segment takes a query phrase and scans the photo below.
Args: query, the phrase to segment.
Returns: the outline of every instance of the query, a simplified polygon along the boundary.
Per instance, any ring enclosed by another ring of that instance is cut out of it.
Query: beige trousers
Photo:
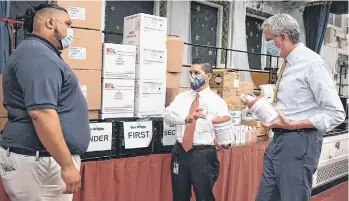
[[[74,195],[70,194],[65,194],[61,193],[65,190],[65,185],[61,177],[60,167],[53,157],[40,157],[20,155],[8,151],[0,147],[0,175],[6,192],[12,201],[72,201]],[[80,168],[81,160],[79,156],[74,155],[73,158],[74,163],[79,170]]]

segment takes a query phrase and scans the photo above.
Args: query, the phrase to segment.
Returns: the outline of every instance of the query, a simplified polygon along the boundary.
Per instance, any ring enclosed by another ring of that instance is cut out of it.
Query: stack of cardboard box
[[[180,74],[182,71],[182,65],[184,49],[184,40],[180,39],[179,37],[173,36],[169,36],[167,39],[166,45],[167,51],[167,62],[166,83],[166,101],[165,106],[168,106],[174,99],[177,94],[181,91],[180,88]]]
[[[3,103],[3,96],[2,79],[2,74],[0,74],[0,132],[3,129],[8,119],[7,118],[7,110],[4,108]]]
[[[167,35],[167,19],[165,18],[141,13],[130,16],[124,18],[124,28],[123,41],[124,45],[129,45],[136,46],[136,68],[135,79],[136,77],[135,86],[135,116],[138,117],[153,116],[151,117],[162,116],[163,110],[165,106],[166,71],[167,59],[166,43]]]
[[[82,90],[86,98],[88,104],[90,119],[98,119],[99,111],[101,108],[101,80],[102,58],[102,48],[101,15],[100,13],[102,5],[102,1],[57,1],[57,4],[63,7],[67,10],[72,21],[73,41],[72,46],[62,51],[62,57],[69,67],[73,69],[79,81]]]
[[[218,94],[219,95],[226,101],[230,109],[241,109],[242,105],[239,95],[240,95],[239,86],[240,88],[240,77],[239,73],[234,72],[230,72],[224,69],[214,69],[213,72],[212,77],[210,81],[210,85],[211,89],[216,90]]]
[[[134,46],[117,44],[105,43],[103,50],[103,70],[102,101],[101,118],[103,119],[107,118],[130,117],[134,117],[134,99],[135,77],[136,46]]]

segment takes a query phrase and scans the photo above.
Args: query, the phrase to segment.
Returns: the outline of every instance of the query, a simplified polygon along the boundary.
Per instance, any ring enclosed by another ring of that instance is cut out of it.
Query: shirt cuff
[[[317,120],[317,115],[315,115],[311,117],[307,120],[315,127],[313,128],[317,128],[315,129],[323,131],[326,130],[321,126],[319,121],[320,121],[322,120]]]

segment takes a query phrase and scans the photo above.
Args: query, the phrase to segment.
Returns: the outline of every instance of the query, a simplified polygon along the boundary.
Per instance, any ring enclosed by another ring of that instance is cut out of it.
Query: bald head
[[[32,28],[33,26],[33,34],[40,36],[51,42],[57,49],[62,49],[61,41],[67,34],[67,29],[72,23],[66,10],[59,6],[51,4],[43,4],[35,9],[35,15],[34,13]]]
[[[35,15],[33,21],[33,31],[38,31],[43,30],[48,27],[46,27],[46,23],[59,20],[59,19],[63,19],[67,14],[64,10],[60,10],[53,8],[44,8],[35,13]]]

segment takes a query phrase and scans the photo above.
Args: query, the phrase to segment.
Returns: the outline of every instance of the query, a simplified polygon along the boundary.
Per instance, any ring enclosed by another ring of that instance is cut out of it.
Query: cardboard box
[[[101,26],[102,18],[101,12],[102,8],[102,0],[86,1],[69,1],[63,0],[61,1],[57,1],[57,4],[63,7],[67,10],[69,15],[72,22],[72,26],[75,27],[91,29],[100,30],[103,28]]]
[[[134,46],[125,45],[108,43],[104,43],[103,50],[103,78],[107,79],[112,78],[131,79],[135,79],[135,74],[136,52],[136,47]]]
[[[2,74],[0,74],[0,117],[7,117],[7,113],[8,114],[6,109],[5,108],[3,104],[3,94],[2,79]]]
[[[160,49],[148,48],[141,46],[136,48],[136,79],[148,79],[165,80],[166,78],[166,64],[167,58],[166,49],[164,48]]]
[[[125,17],[124,20],[123,44],[137,46],[141,45],[147,47],[157,48],[161,48],[166,49],[167,31],[167,19],[163,17],[156,16],[147,14],[141,13]]]
[[[103,79],[102,100],[102,107],[101,114],[102,112],[101,118],[107,118],[126,117],[127,114],[133,116],[134,110],[134,100],[135,90],[134,92],[135,80],[119,79]],[[107,114],[113,114],[111,115],[105,115]]]
[[[259,86],[264,84],[268,84],[269,80],[269,73],[252,72],[251,72],[251,77],[254,84],[258,89],[259,87]]]
[[[217,91],[217,94],[223,99],[227,101],[234,98],[238,97],[240,100],[239,95],[240,94],[238,89],[230,88],[213,88],[211,89]]]
[[[179,88],[166,88],[166,96],[165,107],[169,106],[173,101],[178,94],[179,92]]]
[[[210,87],[215,88],[234,88],[238,89],[239,87],[239,81],[240,77],[239,73],[234,72],[230,72],[224,69],[214,69],[213,72],[212,77],[210,81]]]
[[[134,113],[114,113],[110,114],[106,113],[102,114],[102,112],[99,117],[101,117],[99,118],[103,120],[106,119],[121,118],[127,118],[134,117]]]
[[[241,123],[243,125],[254,127],[259,128],[263,127],[261,125],[261,122],[259,121],[254,121],[242,120]]]
[[[239,88],[240,93],[252,93],[253,95],[254,89],[254,84],[250,82],[242,81],[240,81]]]
[[[63,50],[62,55],[63,60],[66,62],[69,67],[73,69],[94,70],[102,70],[102,35],[101,31],[88,30],[80,29],[72,29],[74,38],[72,45],[68,49]]]
[[[101,107],[101,71],[97,70],[74,70],[75,75],[76,75],[79,82],[80,87],[87,101],[88,106],[89,110],[99,110]]]
[[[180,74],[178,73],[171,73],[167,72],[166,75],[166,88],[177,88],[178,90],[180,83]]]
[[[178,73],[182,72],[183,57],[184,51],[184,40],[176,36],[169,36],[167,39],[166,43],[167,55],[167,72]]]
[[[4,128],[7,121],[8,121],[7,117],[0,117],[0,131],[4,129],[2,128]]]
[[[142,113],[146,115],[154,114],[155,115],[160,114],[162,115],[165,107],[166,85],[164,81],[160,80],[138,80],[140,79],[136,80],[135,89],[135,113]],[[135,115],[138,116],[138,114]]]
[[[89,113],[89,119],[92,120],[98,120],[99,118],[99,110],[90,110]]]

